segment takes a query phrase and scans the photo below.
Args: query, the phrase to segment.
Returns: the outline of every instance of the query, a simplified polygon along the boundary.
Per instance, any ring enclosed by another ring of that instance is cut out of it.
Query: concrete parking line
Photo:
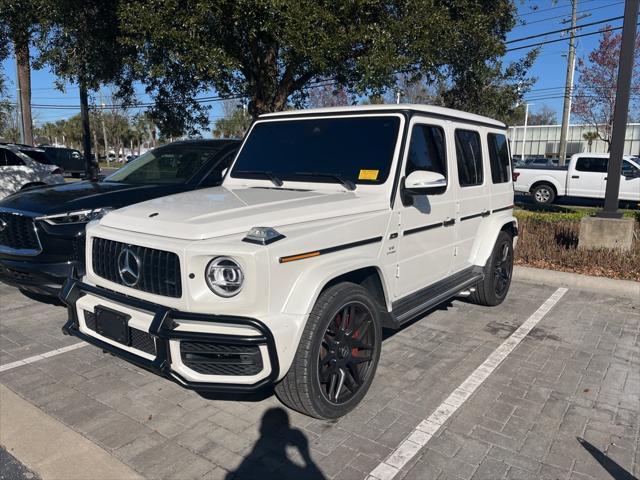
[[[489,356],[460,386],[455,389],[450,395],[428,418],[424,419],[398,447],[368,475],[367,480],[392,480],[408,462],[423,448],[442,426],[464,403],[518,345],[562,297],[569,290],[565,288],[558,288],[525,322],[494,351]]]
[[[42,360],[74,350],[89,345],[84,342],[79,342],[74,344],[64,347],[46,352],[42,354],[32,356],[22,360],[20,360],[2,365],[0,365],[0,373],[25,365],[33,363]]]

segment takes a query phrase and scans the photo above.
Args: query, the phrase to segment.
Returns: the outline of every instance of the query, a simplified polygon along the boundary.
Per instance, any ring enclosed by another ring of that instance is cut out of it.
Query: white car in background
[[[47,163],[47,158],[43,150],[25,146],[6,144],[0,144],[0,199],[26,188],[45,185],[64,183],[63,170],[55,164]],[[33,151],[33,158],[28,154]]]
[[[516,166],[513,173],[514,188],[516,193],[530,194],[536,204],[545,205],[553,203],[560,196],[600,199],[604,199],[606,190],[609,155],[605,154],[580,153],[573,155],[566,166],[538,166],[534,165]],[[640,164],[636,157],[623,156],[619,192],[619,200],[633,202],[640,202]]]

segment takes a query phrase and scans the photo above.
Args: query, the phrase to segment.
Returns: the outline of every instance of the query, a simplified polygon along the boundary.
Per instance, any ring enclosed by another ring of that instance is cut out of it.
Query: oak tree
[[[265,112],[284,109],[290,102],[297,107],[305,104],[309,85],[332,78],[351,95],[375,96],[394,86],[398,72],[406,73],[414,80],[429,82],[444,75],[449,79],[447,105],[484,113],[502,112],[513,107],[513,100],[519,98],[526,89],[526,72],[530,62],[504,66],[499,61],[505,50],[505,36],[515,23],[515,6],[512,0],[341,0],[220,0],[213,2],[206,0],[134,0],[122,5],[120,13],[125,43],[137,49],[136,60],[127,71],[127,82],[141,81],[156,101],[151,111],[161,129],[190,130],[208,123],[206,108],[196,98],[214,90],[221,96],[248,97],[248,111],[254,117]]]

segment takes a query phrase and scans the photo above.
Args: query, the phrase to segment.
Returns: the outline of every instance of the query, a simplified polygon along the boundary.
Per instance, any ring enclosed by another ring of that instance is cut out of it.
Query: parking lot
[[[108,457],[145,478],[205,479],[258,478],[352,479],[379,478],[434,479],[631,479],[640,475],[640,302],[604,295],[515,282],[505,303],[495,308],[479,307],[456,299],[398,332],[387,332],[375,381],[364,402],[352,413],[336,422],[318,421],[284,408],[270,392],[249,398],[202,396],[134,367],[91,346],[76,347],[79,339],[62,336],[60,329],[67,317],[64,308],[37,303],[0,283],[0,383],[5,386],[3,421],[12,416],[6,398],[11,392],[80,435]],[[62,441],[49,448],[49,456],[73,455]],[[449,399],[467,391],[466,398],[454,403]],[[430,435],[420,425],[437,425]],[[76,455],[93,455],[84,449]]]

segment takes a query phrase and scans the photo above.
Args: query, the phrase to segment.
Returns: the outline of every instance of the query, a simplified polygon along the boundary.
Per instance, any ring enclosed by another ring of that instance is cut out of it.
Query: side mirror
[[[446,188],[447,184],[447,180],[442,174],[429,171],[416,170],[407,176],[404,181],[404,188],[407,193],[411,195],[423,195],[440,191]]]

